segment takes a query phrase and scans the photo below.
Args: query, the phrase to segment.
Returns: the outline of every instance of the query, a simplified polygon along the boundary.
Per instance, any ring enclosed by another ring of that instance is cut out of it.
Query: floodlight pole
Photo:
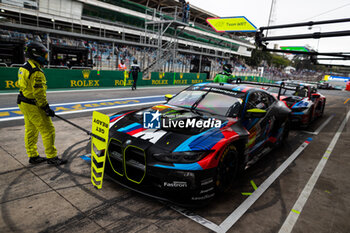
[[[350,30],[345,30],[347,31],[326,32],[322,33],[321,32],[317,32],[309,34],[290,35],[282,36],[264,37],[261,38],[260,41],[265,41],[284,40],[305,39],[316,39],[330,37],[331,37],[350,36]]]
[[[331,37],[350,36],[350,30],[343,31],[325,32],[318,32],[307,34],[289,35],[268,37],[264,37],[263,31],[271,29],[278,29],[295,27],[299,27],[308,26],[310,27],[314,25],[339,23],[350,22],[350,18],[344,18],[342,19],[329,20],[319,21],[315,21],[317,22],[312,21],[301,23],[289,24],[268,26],[266,27],[260,27],[255,36],[255,41],[256,45],[266,51],[276,52],[280,53],[284,53],[301,54],[315,56],[322,55],[339,57],[347,59],[350,58],[350,56],[345,53],[325,53],[311,52],[295,51],[291,51],[272,49],[267,49],[267,43],[263,42],[278,40],[284,40],[307,39],[317,39]]]
[[[350,55],[347,55],[343,53],[321,53],[309,51],[310,52],[300,51],[282,50],[275,49],[263,48],[264,51],[266,51],[280,53],[298,54],[306,55],[317,56],[319,55],[324,56],[330,56],[339,57],[347,59],[350,59]]]
[[[269,29],[278,29],[294,27],[310,26],[324,24],[342,23],[346,22],[350,22],[350,18],[345,18],[343,19],[328,20],[320,21],[311,21],[302,23],[288,24],[280,25],[276,25],[264,27],[260,27],[260,29],[261,31]]]

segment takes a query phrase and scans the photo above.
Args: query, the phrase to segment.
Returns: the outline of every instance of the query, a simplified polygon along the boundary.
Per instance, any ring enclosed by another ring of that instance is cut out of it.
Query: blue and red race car
[[[268,87],[266,90],[273,93],[276,97],[280,90],[280,99],[292,110],[291,117],[291,122],[300,126],[305,127],[311,124],[313,120],[323,115],[326,103],[326,97],[319,93],[315,85],[306,83],[290,83],[286,82],[282,87],[281,92],[279,87]]]
[[[289,117],[291,110],[281,101],[266,91],[246,85],[239,85],[212,83],[203,83],[190,86],[173,97],[168,97],[167,103],[132,111],[118,113],[110,117],[110,139],[108,147],[106,162],[106,173],[115,181],[127,187],[142,193],[161,199],[184,204],[201,204],[211,199],[219,192],[226,190],[242,171],[248,166],[280,144],[287,138],[289,130]]]

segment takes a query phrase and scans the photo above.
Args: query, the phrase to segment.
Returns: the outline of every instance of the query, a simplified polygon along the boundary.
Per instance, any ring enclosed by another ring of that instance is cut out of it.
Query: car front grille
[[[122,176],[124,175],[123,155],[123,151],[122,147],[121,142],[114,139],[112,139],[109,145],[108,150],[108,154],[111,159],[112,159],[111,164],[112,167],[115,172]]]
[[[132,181],[136,183],[141,183],[145,175],[146,171],[146,158],[144,150],[141,149],[133,146],[129,146],[125,149],[124,153],[125,163],[125,173],[127,178]]]
[[[109,143],[108,152],[110,163],[112,168],[118,175],[123,176],[125,175],[128,180],[138,184],[142,182],[146,172],[146,156],[144,151],[140,148],[130,145],[124,148],[123,147],[121,142],[117,140],[113,139]]]

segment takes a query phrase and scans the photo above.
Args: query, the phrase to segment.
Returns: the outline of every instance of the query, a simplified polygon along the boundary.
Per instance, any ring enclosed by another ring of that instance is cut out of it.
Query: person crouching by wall
[[[124,62],[124,60],[121,60],[121,62],[118,66],[119,71],[125,71],[127,68]]]
[[[141,71],[139,65],[137,64],[137,60],[135,60],[137,59],[133,60],[133,64],[132,64],[129,72],[129,76],[131,73],[133,80],[132,90],[136,90],[137,81],[138,77],[138,73]]]

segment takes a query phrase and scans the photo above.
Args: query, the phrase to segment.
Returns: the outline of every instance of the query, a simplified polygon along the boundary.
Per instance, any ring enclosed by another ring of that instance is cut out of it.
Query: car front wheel
[[[227,191],[231,186],[232,185],[234,180],[237,178],[239,169],[239,161],[238,152],[235,146],[234,145],[230,145],[225,148],[225,149],[221,157],[217,168],[216,179],[216,190],[220,193]]]

